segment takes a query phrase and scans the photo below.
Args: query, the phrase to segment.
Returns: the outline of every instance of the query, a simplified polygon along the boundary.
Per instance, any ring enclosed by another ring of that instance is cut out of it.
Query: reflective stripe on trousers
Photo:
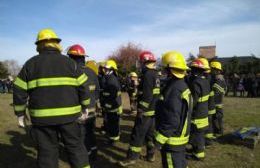
[[[130,150],[137,153],[140,153],[142,149],[141,147],[130,146]]]
[[[171,153],[166,153],[166,157],[168,166],[168,168],[174,168],[173,163],[173,162],[172,158]]]
[[[200,129],[207,127],[209,125],[208,118],[209,117],[204,117],[206,118],[198,119],[192,119],[192,121],[191,122],[196,125],[197,128]]]

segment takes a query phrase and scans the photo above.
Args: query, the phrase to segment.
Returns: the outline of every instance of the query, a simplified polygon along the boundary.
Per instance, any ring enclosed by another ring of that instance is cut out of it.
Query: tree
[[[239,61],[237,57],[235,56],[232,58],[231,59],[229,62],[230,64],[230,72],[233,73],[239,73]]]
[[[252,72],[256,73],[254,74],[260,73],[260,59],[259,58],[255,58],[253,62],[252,63]]]
[[[119,74],[120,73],[123,75],[130,72],[131,71],[136,71],[137,66],[138,56],[142,50],[141,46],[130,42],[125,45],[120,46],[117,50],[112,53],[108,58],[111,59],[115,60],[117,62],[119,70]]]
[[[19,72],[21,68],[16,60],[6,60],[3,62],[6,67],[7,67],[8,71],[8,73],[12,76],[17,76],[17,75]]]
[[[0,61],[0,78],[7,78],[9,74],[8,71],[7,67],[5,66],[3,62]]]

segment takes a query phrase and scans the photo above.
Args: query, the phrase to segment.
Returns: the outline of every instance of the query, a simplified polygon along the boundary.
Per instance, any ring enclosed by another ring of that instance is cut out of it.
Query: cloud
[[[120,37],[129,39],[125,41],[135,41],[142,44],[147,48],[149,48],[159,55],[163,52],[167,50],[177,49],[188,55],[188,52],[192,52],[193,54],[197,54],[200,45],[208,45],[217,44],[217,54],[220,56],[248,55],[252,52],[260,56],[260,51],[259,47],[260,41],[260,21],[259,16],[254,15],[259,4],[251,1],[230,1],[223,3],[223,1],[204,1],[203,3],[195,4],[189,7],[182,6],[170,9],[165,6],[161,6],[163,12],[153,15],[152,22],[141,24],[132,25],[127,32]],[[247,20],[240,20],[240,18],[247,18]]]
[[[251,5],[250,0],[248,4],[244,1],[236,1],[236,3],[232,1],[228,1],[224,3],[221,1],[203,1],[205,2],[190,5],[173,7],[175,6],[166,6],[162,3],[160,12],[158,12],[151,16],[153,18],[151,22],[146,22],[142,24],[132,25],[130,28],[131,31],[138,33],[149,33],[155,31],[160,32],[164,30],[168,31],[182,29],[187,30],[191,29],[196,30],[207,29],[211,27],[221,27],[222,25],[231,24],[238,20],[242,17],[258,11],[256,7]]]
[[[142,2],[135,0],[126,2],[118,0],[114,0],[110,3],[107,2],[96,8],[96,12],[91,13],[85,18],[82,11],[95,7],[102,2],[91,1],[77,1],[80,5],[80,11],[77,11],[77,15],[82,16],[77,19],[74,14],[59,13],[51,24],[62,39],[62,45],[64,49],[70,45],[77,43],[82,44],[86,49],[88,54],[94,59],[100,61],[104,59],[121,45],[130,41],[138,44],[142,44],[143,48],[148,49],[155,52],[158,57],[165,51],[175,49],[181,51],[186,55],[190,52],[197,54],[200,45],[211,45],[216,43],[217,47],[217,55],[221,56],[246,55],[253,53],[260,56],[260,14],[259,10],[260,6],[258,1],[254,0],[245,1],[241,0],[220,1],[190,1],[186,2],[164,1],[156,1]],[[0,52],[0,60],[9,59],[17,59],[21,65],[30,57],[35,54],[34,35],[29,33],[22,36],[24,38],[8,36],[0,36],[0,44],[2,49]],[[71,6],[74,2],[67,0],[61,5],[56,5],[56,8],[52,8],[52,14],[55,14],[54,10],[61,11]],[[44,25],[34,21],[33,24],[34,28]],[[109,11],[100,11],[105,9],[106,5]],[[107,19],[107,22],[101,22]]]
[[[177,31],[174,33],[167,33],[164,35],[147,38],[144,40],[140,39],[141,43],[146,45],[153,50],[159,55],[163,52],[167,50],[172,50],[174,49],[179,50],[188,56],[188,52],[192,52],[193,54],[197,54],[199,46],[204,45],[214,45],[216,42],[217,48],[217,55],[226,57],[236,55],[249,55],[250,53],[254,53],[260,56],[259,44],[260,44],[260,23],[254,24],[248,24],[227,26],[220,28],[213,28],[208,30],[196,31],[191,30],[187,31]]]

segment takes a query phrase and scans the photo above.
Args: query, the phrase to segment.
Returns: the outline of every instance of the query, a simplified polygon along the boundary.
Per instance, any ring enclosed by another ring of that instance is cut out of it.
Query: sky
[[[170,50],[177,50],[181,52],[187,57],[190,52],[196,56],[199,51],[199,46],[210,45],[216,45],[217,54],[219,57],[244,56],[253,54],[260,57],[260,0],[148,0],[54,0],[28,0],[24,1],[20,0],[0,0],[0,61],[11,59],[17,60],[19,64],[23,64],[31,57],[37,54],[36,49],[35,42],[38,32],[44,28],[52,28],[62,40],[61,44],[64,50],[69,46],[75,44],[80,44],[84,46],[88,55],[93,59],[99,61],[103,60],[120,46],[132,42],[141,46],[143,49],[150,50],[158,57],[163,53]]]

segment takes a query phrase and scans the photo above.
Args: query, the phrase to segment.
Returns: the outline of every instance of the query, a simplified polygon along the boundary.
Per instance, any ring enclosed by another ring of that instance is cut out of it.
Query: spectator
[[[256,77],[254,77],[252,83],[252,97],[257,97],[257,94],[258,82]]]
[[[3,86],[3,81],[4,80],[0,79],[0,92],[3,93],[4,92],[3,89],[4,91]]]
[[[244,85],[244,79],[241,75],[241,77],[238,84],[237,89],[240,93],[240,97],[244,97],[245,90]]]

